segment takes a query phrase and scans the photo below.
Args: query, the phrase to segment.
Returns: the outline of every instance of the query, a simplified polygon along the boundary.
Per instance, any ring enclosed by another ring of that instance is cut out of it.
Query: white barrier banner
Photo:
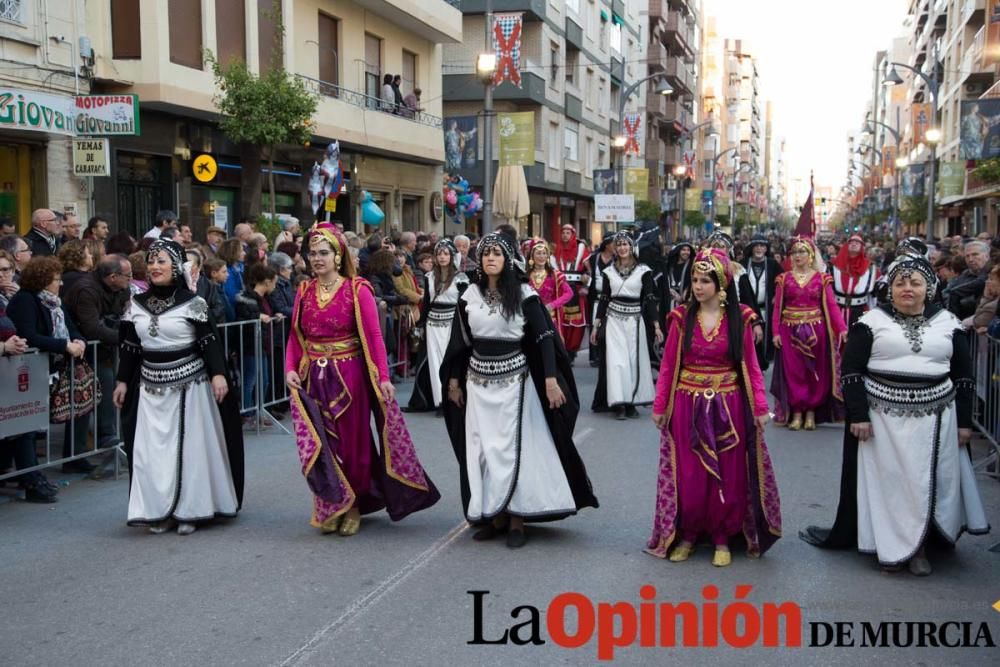
[[[0,357],[0,437],[6,437],[38,430],[47,430],[49,423],[49,362],[47,354],[29,354],[15,357]]]

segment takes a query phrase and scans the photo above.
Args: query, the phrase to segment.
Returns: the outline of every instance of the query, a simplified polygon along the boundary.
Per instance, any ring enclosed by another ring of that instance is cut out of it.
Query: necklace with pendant
[[[329,304],[338,290],[343,281],[342,277],[338,277],[331,283],[321,283],[317,281],[317,290],[316,295],[318,305],[322,308]]]
[[[893,316],[894,321],[899,324],[903,332],[904,336],[910,344],[913,353],[919,353],[922,348],[922,338],[924,330],[929,326],[929,322],[926,317],[921,314],[920,315],[908,316],[896,311]]]
[[[489,315],[495,315],[500,309],[502,305],[502,298],[500,292],[494,289],[487,289],[483,297],[484,304],[489,308]]]
[[[148,332],[150,337],[157,337],[159,333],[159,324],[158,319],[160,315],[175,305],[176,291],[164,300],[154,296],[149,297],[146,304],[148,310],[151,316],[151,320]]]
[[[540,272],[533,272],[531,276],[534,287],[535,286],[536,290],[541,288],[545,281],[547,277],[547,272],[544,271]]]
[[[811,279],[815,273],[815,271],[810,271],[805,273],[801,273],[793,271],[793,276],[796,282],[800,288],[804,288],[808,283]]]

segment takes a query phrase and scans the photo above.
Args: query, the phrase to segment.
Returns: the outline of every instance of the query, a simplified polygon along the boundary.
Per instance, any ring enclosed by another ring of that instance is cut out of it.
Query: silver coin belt
[[[521,378],[527,371],[527,360],[523,352],[517,351],[510,354],[498,357],[481,357],[474,354],[470,361],[468,375],[468,380],[474,384],[485,387],[497,385],[506,386],[519,382]]]
[[[869,406],[876,411],[890,416],[909,417],[937,415],[944,411],[955,399],[955,389],[950,377],[933,386],[919,385],[908,385],[904,383],[896,383],[888,384],[865,375],[864,383],[868,397]]]
[[[203,382],[207,380],[207,375],[204,359],[200,356],[192,355],[172,362],[156,363],[144,361],[140,371],[143,389],[149,393],[162,395],[171,390],[175,391],[185,387],[194,382]]]
[[[450,327],[454,318],[455,308],[451,307],[452,308],[439,310],[434,308],[430,309],[427,314],[428,315],[427,324],[434,327]]]
[[[641,315],[642,308],[640,303],[625,303],[612,299],[609,304],[608,311],[608,316],[620,319],[631,319]]]

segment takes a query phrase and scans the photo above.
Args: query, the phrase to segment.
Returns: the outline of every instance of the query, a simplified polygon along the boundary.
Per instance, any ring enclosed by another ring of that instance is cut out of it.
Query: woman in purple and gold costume
[[[361,516],[385,508],[394,522],[435,503],[440,495],[420,464],[395,397],[395,390],[389,379],[385,348],[379,325],[379,314],[370,283],[356,276],[345,238],[329,223],[317,223],[305,241],[314,278],[303,283],[297,291],[285,369],[292,400],[292,413],[302,470],[315,501],[311,523],[325,533],[357,534]],[[378,432],[378,447],[372,435],[372,416]]]
[[[528,258],[528,270],[529,284],[539,296],[541,301],[548,311],[558,331],[562,337],[565,328],[563,307],[571,301],[575,295],[562,272],[552,266],[550,262],[551,254],[547,242],[540,238],[530,239],[525,245]]]
[[[781,535],[780,501],[769,454],[762,434],[769,415],[763,378],[757,361],[752,327],[756,316],[750,307],[737,303],[733,290],[732,265],[724,249],[701,249],[694,262],[691,283],[692,299],[669,312],[668,331],[653,406],[653,420],[660,430],[660,462],[653,532],[647,544],[647,553],[676,562],[688,560],[700,538],[710,539],[715,549],[712,564],[720,568],[731,563],[730,543],[741,540],[751,558],[763,554]]]
[[[775,397],[775,423],[787,425],[790,430],[814,430],[817,423],[842,421],[844,414],[843,398],[840,383],[840,350],[846,338],[847,328],[835,300],[832,277],[828,274],[813,242],[806,237],[795,237],[790,249],[791,270],[778,275],[772,315],[773,342],[776,350],[771,392]]]

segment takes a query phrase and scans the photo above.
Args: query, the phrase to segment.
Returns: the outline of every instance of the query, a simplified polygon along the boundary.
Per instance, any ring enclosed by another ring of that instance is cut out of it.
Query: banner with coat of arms
[[[520,59],[521,37],[523,22],[523,12],[514,13],[499,13],[494,15],[493,36],[493,43],[496,59],[496,68],[494,76],[494,86],[498,86],[506,80],[517,87],[521,88]]]
[[[626,141],[624,152],[626,155],[631,154],[639,155],[640,149],[638,138],[638,134],[642,116],[638,113],[631,113],[625,115],[623,119],[623,124]]]

